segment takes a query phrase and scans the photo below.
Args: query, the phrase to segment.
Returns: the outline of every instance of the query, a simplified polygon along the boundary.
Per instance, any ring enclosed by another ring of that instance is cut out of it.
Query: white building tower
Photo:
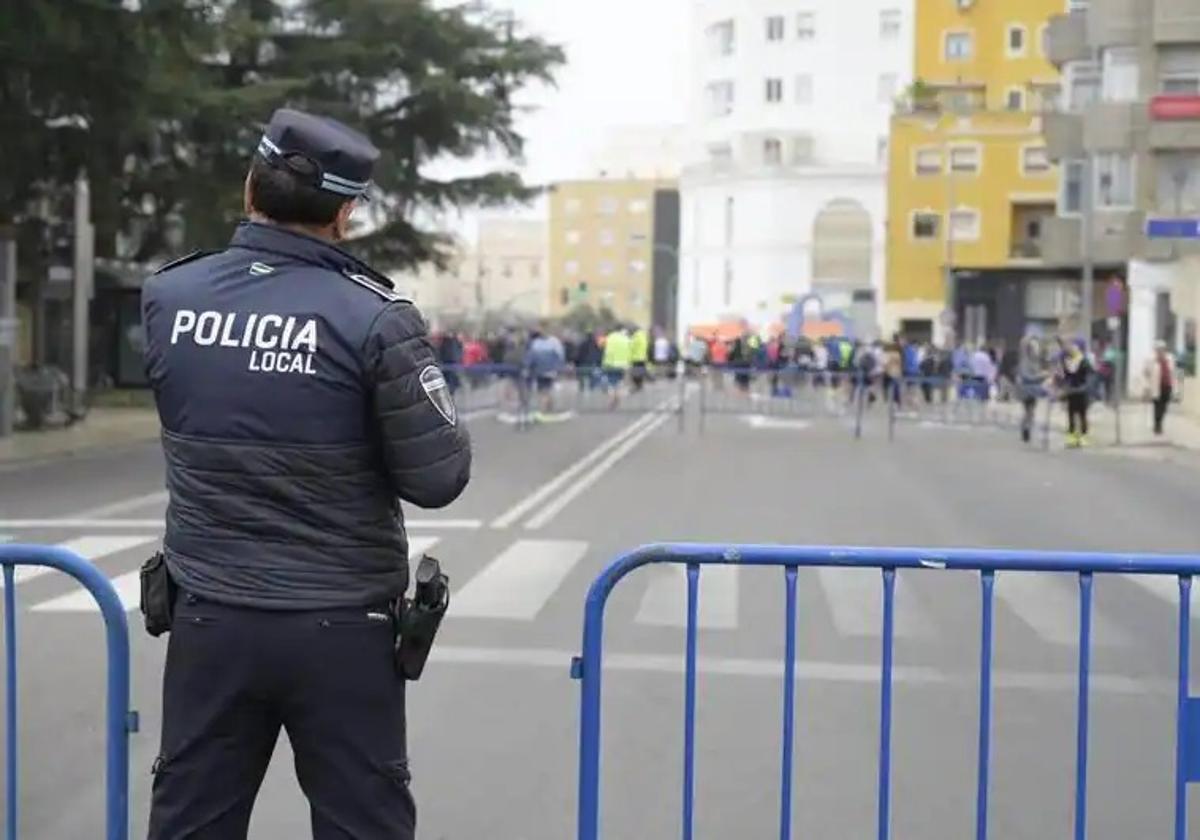
[[[788,310],[815,293],[828,310],[841,310],[869,331],[877,321],[875,302],[883,300],[887,140],[893,101],[911,81],[914,45],[913,0],[692,0],[692,65],[688,159],[681,178],[682,224],[678,298],[679,329],[742,318],[761,328],[782,319]]]

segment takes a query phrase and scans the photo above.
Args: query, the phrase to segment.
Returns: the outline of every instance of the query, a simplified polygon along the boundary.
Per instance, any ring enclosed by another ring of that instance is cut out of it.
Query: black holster
[[[143,564],[140,570],[140,610],[143,616],[146,630],[152,637],[159,637],[171,629],[176,595],[176,585],[171,577],[163,552],[157,552]]]
[[[414,576],[415,586],[412,598],[402,598],[397,601],[397,639],[395,647],[395,660],[398,671],[407,680],[414,681],[420,678],[431,650],[442,619],[449,607],[449,582],[436,559],[426,556],[421,561]]]

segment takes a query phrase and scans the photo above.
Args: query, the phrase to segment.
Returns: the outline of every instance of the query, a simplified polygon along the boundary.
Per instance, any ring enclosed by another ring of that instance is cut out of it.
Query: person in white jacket
[[[1160,341],[1156,343],[1155,356],[1147,362],[1144,377],[1146,385],[1146,397],[1153,405],[1154,435],[1162,435],[1165,417],[1176,387],[1177,375],[1176,363],[1165,342]]]

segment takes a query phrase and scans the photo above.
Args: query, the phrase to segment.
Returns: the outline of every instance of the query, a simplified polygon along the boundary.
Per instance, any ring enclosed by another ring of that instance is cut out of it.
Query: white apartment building
[[[884,282],[887,138],[894,101],[911,82],[914,42],[912,0],[694,0],[691,28],[692,56],[688,158],[681,179],[682,225],[678,300],[680,333],[691,326],[744,317],[758,327],[782,320],[790,308],[815,292],[827,309],[855,309],[874,325]]]

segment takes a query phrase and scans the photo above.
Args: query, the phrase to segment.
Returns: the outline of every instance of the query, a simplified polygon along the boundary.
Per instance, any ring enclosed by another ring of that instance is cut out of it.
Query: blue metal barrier
[[[0,546],[0,563],[3,567],[6,683],[6,839],[16,840],[18,823],[17,724],[16,626],[14,566],[39,566],[53,568],[72,576],[89,590],[101,610],[105,624],[108,661],[106,723],[107,740],[106,777],[106,840],[128,840],[128,741],[130,733],[138,731],[137,713],[130,709],[130,649],[125,609],[110,582],[97,568],[72,552],[57,547],[12,544]]]
[[[987,839],[990,753],[994,586],[997,573],[1062,572],[1079,574],[1080,599],[1074,839],[1084,840],[1087,822],[1087,782],[1092,585],[1094,573],[1173,575],[1179,577],[1179,624],[1175,840],[1186,839],[1186,784],[1200,780],[1200,697],[1188,696],[1190,595],[1192,575],[1200,573],[1200,555],[1111,554],[964,549],[746,546],[691,544],[648,545],[619,558],[593,582],[586,599],[581,656],[572,661],[572,676],[581,682],[581,709],[578,819],[578,840],[599,840],[601,692],[604,617],[607,600],[615,585],[633,570],[652,563],[673,563],[687,566],[687,620],[686,631],[682,837],[693,838],[698,595],[701,566],[719,564],[783,567],[785,575],[786,613],[781,768],[780,839],[789,840],[791,834],[797,599],[797,571],[799,567],[877,568],[881,571],[883,604],[877,817],[879,840],[890,837],[892,682],[896,569],[977,570],[981,579],[980,687],[976,819],[976,840]]]

